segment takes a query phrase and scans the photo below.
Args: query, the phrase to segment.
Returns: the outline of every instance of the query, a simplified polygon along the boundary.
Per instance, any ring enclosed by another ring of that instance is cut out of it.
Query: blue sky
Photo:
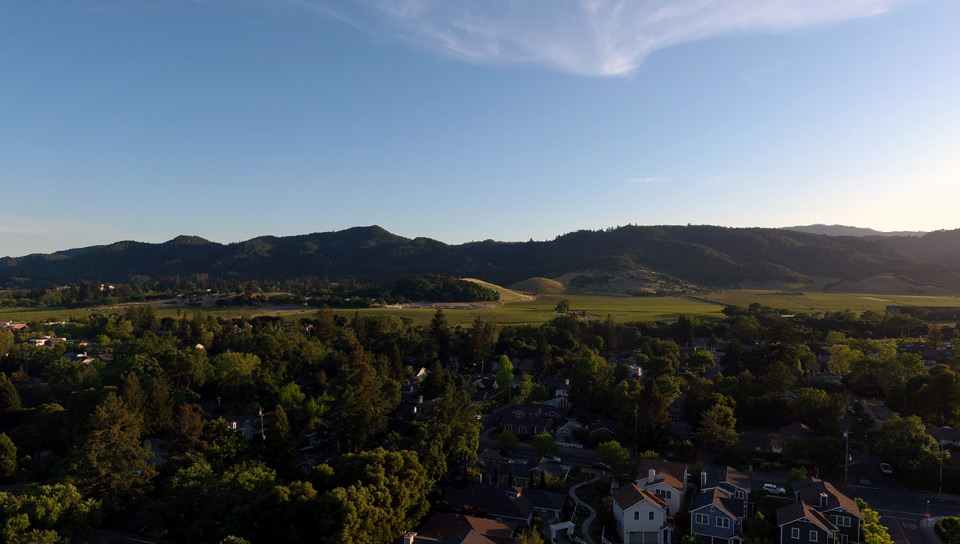
[[[631,224],[707,224],[773,227],[812,223],[847,224],[886,230],[930,230],[960,228],[960,4],[952,0],[819,0],[499,1],[141,0],[55,0],[0,4],[0,255],[21,255],[124,240],[162,242],[184,233],[228,243],[262,235],[290,235],[376,224],[405,237],[424,236],[446,241],[547,239],[569,231]]]

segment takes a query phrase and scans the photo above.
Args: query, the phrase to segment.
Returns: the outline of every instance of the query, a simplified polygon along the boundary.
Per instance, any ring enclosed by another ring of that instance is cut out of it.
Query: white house
[[[640,487],[653,493],[664,501],[667,506],[667,518],[672,518],[674,514],[680,510],[686,488],[687,468],[684,464],[667,461],[641,460],[639,468],[640,472],[635,483]]]
[[[672,541],[672,527],[667,520],[667,503],[655,494],[639,487],[634,482],[613,493],[614,504],[613,509],[621,539],[626,544],[664,544]]]

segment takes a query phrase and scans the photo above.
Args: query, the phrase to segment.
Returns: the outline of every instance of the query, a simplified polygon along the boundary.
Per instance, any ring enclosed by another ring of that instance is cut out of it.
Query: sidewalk
[[[593,477],[589,480],[585,482],[582,482],[570,488],[569,494],[574,500],[577,505],[587,508],[590,512],[590,514],[582,524],[582,532],[586,541],[590,544],[595,544],[589,534],[589,529],[591,522],[597,517],[597,512],[589,505],[578,498],[575,493],[576,489],[586,484],[596,481],[600,476],[599,474],[591,470],[584,470],[584,472],[590,473]]]
[[[931,517],[929,518],[925,518],[921,520],[920,524],[928,538],[932,544],[943,544],[942,540],[935,530],[936,522],[942,517]]]

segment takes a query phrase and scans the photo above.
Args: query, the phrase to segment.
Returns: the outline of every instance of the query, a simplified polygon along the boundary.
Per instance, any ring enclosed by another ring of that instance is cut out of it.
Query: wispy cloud
[[[657,177],[645,177],[641,178],[631,178],[626,180],[626,184],[638,184],[659,183],[668,182],[671,180],[669,178]]]
[[[467,61],[479,63],[527,63],[543,65],[565,72],[588,75],[622,75],[632,73],[652,51],[678,44],[731,33],[771,33],[877,15],[916,0],[561,0],[547,2],[524,0],[506,0],[490,2],[471,0],[356,0],[352,2],[337,0],[286,0],[293,4],[314,9],[374,34],[386,34]]]

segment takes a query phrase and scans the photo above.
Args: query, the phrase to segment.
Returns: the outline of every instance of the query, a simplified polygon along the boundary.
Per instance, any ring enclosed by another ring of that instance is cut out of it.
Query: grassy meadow
[[[674,321],[681,314],[706,320],[723,318],[721,311],[724,305],[746,306],[755,302],[775,308],[798,313],[845,310],[862,311],[868,310],[883,311],[889,305],[918,306],[960,306],[960,297],[948,296],[871,295],[867,294],[804,292],[793,294],[782,291],[758,290],[732,290],[714,292],[693,297],[645,297],[582,295],[542,295],[532,300],[514,300],[490,307],[445,308],[445,314],[451,325],[469,325],[478,317],[505,325],[541,324],[557,316],[555,309],[559,301],[568,300],[571,311],[582,312],[590,319],[605,319],[609,314],[615,322]],[[156,307],[159,317],[175,317],[197,313],[227,318],[267,315],[281,315],[291,319],[312,315],[317,309],[302,306],[250,308],[220,307],[203,307],[165,305]],[[0,308],[0,320],[37,321],[82,319],[93,313],[112,313],[125,311],[122,307],[75,309],[41,308]],[[391,315],[411,320],[415,324],[427,324],[436,312],[435,308],[369,308],[365,309],[335,309],[336,314],[349,318],[357,311],[364,316]]]

